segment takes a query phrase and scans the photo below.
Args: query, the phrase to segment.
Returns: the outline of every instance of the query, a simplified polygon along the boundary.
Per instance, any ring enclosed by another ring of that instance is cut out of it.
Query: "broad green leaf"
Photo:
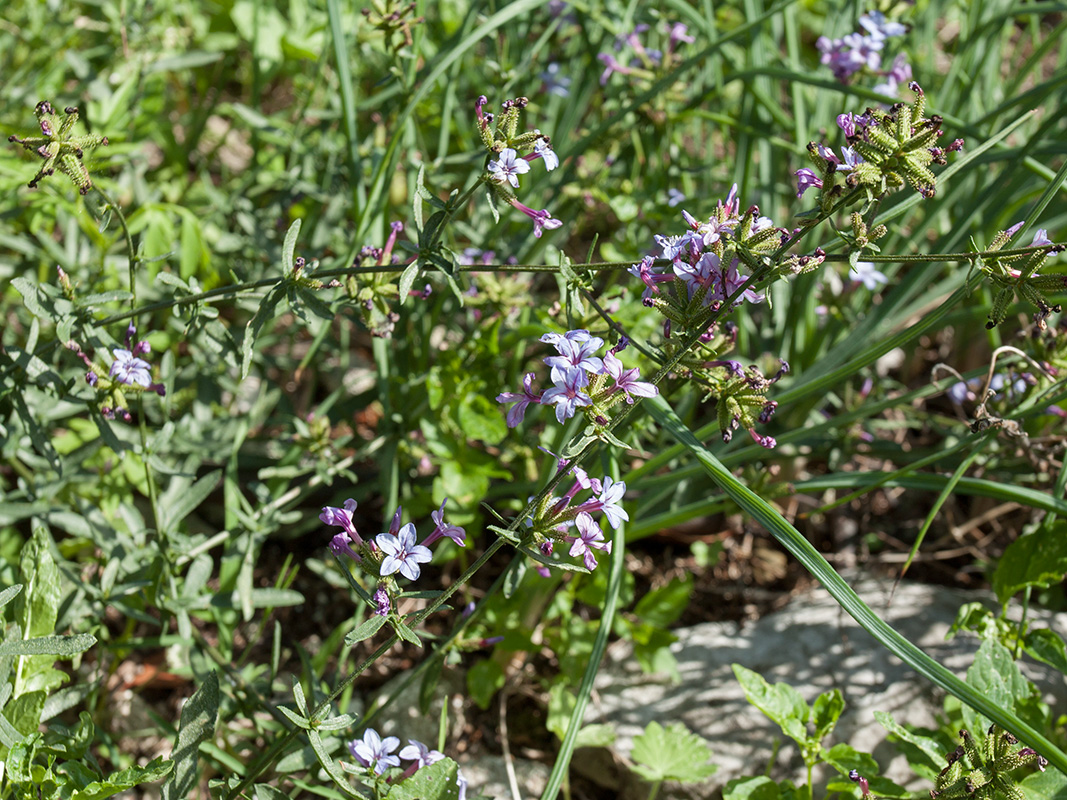
[[[467,674],[467,688],[471,697],[482,710],[487,709],[493,696],[504,685],[505,677],[501,667],[493,659],[483,659],[471,667]]]
[[[1021,673],[1009,650],[997,641],[984,640],[967,674],[967,683],[999,707],[1014,713],[1020,713],[1019,703],[1030,700],[1037,691]],[[964,705],[962,709],[965,725],[975,736],[982,736],[990,724],[990,720],[985,716]]]
[[[832,731],[844,709],[845,703],[840,690],[836,689],[818,695],[812,707],[812,720],[815,730],[812,738],[816,741],[820,741]]]
[[[255,800],[290,800],[289,795],[274,787],[266,784],[254,784],[253,789]]]
[[[162,788],[162,800],[182,800],[189,797],[198,780],[199,745],[213,737],[220,699],[217,673],[211,672],[182,708],[177,739],[171,755],[175,766],[173,773]]]
[[[451,759],[445,758],[433,764],[420,768],[410,777],[393,786],[388,795],[389,800],[459,800],[459,786],[457,780],[458,765]]]
[[[771,685],[759,674],[735,663],[731,666],[749,702],[778,724],[786,735],[803,745],[809,739],[806,727],[810,714],[810,710],[803,698],[796,689],[789,685],[781,682]]]
[[[828,764],[834,767],[844,779],[830,783],[836,791],[855,791],[857,787],[847,778],[850,771],[855,770],[868,780],[871,791],[876,797],[901,798],[908,796],[908,792],[890,780],[880,776],[880,767],[871,755],[857,750],[846,744],[840,743],[821,754]]]
[[[1067,674],[1067,645],[1062,637],[1051,629],[1039,629],[1028,632],[1024,637],[1023,646],[1028,655],[1053,667],[1062,673]]]
[[[167,491],[160,495],[161,523],[165,531],[173,532],[178,524],[203,503],[216,488],[222,477],[223,470],[219,469],[203,476],[190,485],[185,479],[173,479]]]
[[[409,293],[419,274],[420,268],[420,263],[416,260],[407,266],[401,274],[398,284],[400,305],[403,305],[407,300]]]
[[[298,218],[294,220],[287,231],[283,242],[282,251],[282,265],[285,276],[289,277],[292,273],[294,265],[296,244],[302,224],[302,220]]]
[[[992,581],[993,587],[1001,604],[1006,604],[1014,594],[1028,586],[1047,587],[1062,580],[1067,571],[1067,520],[1062,520],[1049,527],[1040,527],[1032,533],[1021,537],[1008,546],[999,560]]]
[[[1046,770],[1042,772],[1037,772],[1026,776],[1019,784],[1025,795],[1027,800],[1067,800],[1067,775],[1057,770]]]
[[[24,640],[46,636],[54,632],[60,598],[59,572],[53,560],[48,543],[50,537],[43,527],[34,528],[33,536],[23,549],[20,561],[20,569],[25,590],[15,600],[15,619],[18,623]],[[54,655],[19,655],[15,669],[14,694],[16,698],[23,693],[46,687],[34,686],[35,677],[53,671]],[[49,689],[59,684],[49,681]]]
[[[102,800],[129,789],[143,783],[158,781],[169,775],[174,767],[174,762],[158,757],[151,762],[143,766],[135,766],[113,774],[104,780],[91,783],[83,789],[75,790],[71,796],[71,800]]]
[[[648,592],[637,602],[633,614],[652,625],[665,629],[679,618],[686,608],[691,598],[694,580],[692,574],[680,579],[673,579],[666,585]]]
[[[780,791],[777,782],[765,776],[735,779],[728,782],[723,791],[723,800],[778,800]]]
[[[644,732],[634,738],[631,759],[635,762],[634,771],[650,782],[656,783],[667,780],[686,782],[700,782],[715,773],[717,766],[710,763],[711,753],[705,740],[689,730],[681,723],[672,723],[666,728],[654,721],[649,723]]]

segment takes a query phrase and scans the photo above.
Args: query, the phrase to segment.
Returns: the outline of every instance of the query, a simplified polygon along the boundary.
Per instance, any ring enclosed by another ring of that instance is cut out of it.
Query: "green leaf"
[[[1067,645],[1059,634],[1050,629],[1039,629],[1028,632],[1024,637],[1023,644],[1025,651],[1033,658],[1053,667],[1062,673],[1067,674]]]
[[[377,614],[373,614],[348,634],[345,638],[344,642],[346,646],[351,646],[361,641],[368,639],[380,630],[386,621],[386,617]]]
[[[282,265],[285,276],[289,277],[292,273],[294,265],[294,260],[296,244],[302,224],[302,220],[298,218],[290,225],[283,242],[282,253]]]
[[[666,585],[648,592],[637,603],[633,613],[642,620],[652,625],[665,629],[679,618],[686,608],[691,598],[694,579],[691,574],[682,579],[673,579]]]
[[[278,710],[299,728],[303,730],[311,730],[312,727],[308,719],[302,715],[284,706],[277,706]]]
[[[761,675],[734,662],[731,666],[749,702],[778,724],[786,735],[803,745],[809,742],[806,725],[810,715],[810,709],[798,691],[788,684],[780,682],[771,686]]]
[[[51,635],[54,630],[60,598],[59,572],[53,560],[49,545],[50,537],[43,527],[34,528],[32,539],[23,547],[20,562],[20,569],[25,590],[16,599],[14,616],[24,640]],[[13,692],[16,698],[23,693],[46,687],[35,685],[35,678],[51,673],[55,657],[49,654],[37,655],[19,655]],[[55,682],[51,680],[49,688],[54,688]]]
[[[735,779],[728,782],[723,791],[723,800],[779,800],[779,787],[775,781],[765,776]]]
[[[389,800],[458,800],[459,790],[457,779],[458,765],[451,759],[445,758],[435,763],[418,769],[413,775],[393,786],[388,795]]]
[[[469,694],[481,709],[487,709],[493,696],[504,685],[505,677],[503,671],[497,662],[491,659],[485,659],[475,664],[467,673],[467,686]]]
[[[398,285],[399,293],[399,301],[402,306],[405,303],[409,295],[411,289],[419,275],[420,267],[418,259],[407,266],[401,274]]]
[[[1047,587],[1062,580],[1067,570],[1067,520],[1062,520],[1049,527],[1042,527],[1030,534],[1021,537],[1008,546],[999,561],[992,580],[993,587],[1001,604],[1006,604],[1014,594],[1028,586]]]
[[[308,731],[308,738],[315,755],[321,765],[335,784],[348,796],[364,800],[363,795],[356,792],[351,786],[347,778],[338,767],[336,762],[328,752],[317,730],[312,729]]]
[[[469,394],[460,399],[457,410],[458,421],[467,439],[477,440],[490,444],[497,444],[507,435],[506,418],[500,413],[499,406],[480,394]]]
[[[253,789],[255,800],[290,800],[290,796],[275,787],[265,784],[254,784]]]
[[[709,763],[711,753],[705,740],[689,730],[681,723],[673,723],[666,728],[654,721],[648,725],[643,733],[635,737],[631,758],[635,763],[634,770],[651,783],[669,780],[684,782],[698,782],[712,775],[717,770],[717,766]]]
[[[874,711],[875,718],[889,734],[899,740],[898,748],[904,752],[909,764],[916,773],[929,780],[935,779],[944,765],[943,746],[933,738],[914,733],[897,723],[890,713],[879,711]]]
[[[0,643],[0,657],[17,655],[24,656],[51,655],[69,658],[86,651],[96,643],[96,638],[89,634],[79,634],[75,635],[52,635],[23,640],[13,640]]]
[[[1014,713],[1020,712],[1017,706],[1021,701],[1030,699],[1036,690],[1020,672],[1009,650],[997,641],[984,640],[967,674],[967,683],[999,707]],[[984,733],[990,724],[990,719],[965,705],[962,709],[965,724],[976,736]]]
[[[845,703],[840,690],[836,689],[818,695],[812,707],[812,719],[815,729],[812,738],[816,741],[820,741],[832,731],[844,709]]]
[[[166,532],[173,532],[178,524],[203,503],[215,489],[221,480],[223,471],[219,469],[205,475],[190,485],[185,479],[173,479],[165,492],[160,496],[161,516],[161,524]]]
[[[71,796],[71,800],[102,800],[129,789],[143,783],[158,781],[169,775],[174,767],[174,762],[158,757],[144,766],[135,766],[113,774],[104,780],[91,783],[83,789],[75,790]]]
[[[175,765],[174,772],[162,788],[162,800],[183,800],[190,795],[197,783],[198,775],[198,752],[200,744],[213,736],[220,698],[217,672],[211,672],[182,708],[177,739],[171,755]]]
[[[23,588],[21,584],[16,584],[0,592],[0,609],[5,606],[20,593]]]
[[[889,779],[879,776],[880,769],[877,763],[871,755],[857,750],[847,744],[841,743],[822,753],[823,758],[846,779],[834,783],[834,791],[855,791],[855,785],[847,777],[851,770],[855,770],[867,779],[873,795],[880,797],[899,798],[909,796],[906,791]]]

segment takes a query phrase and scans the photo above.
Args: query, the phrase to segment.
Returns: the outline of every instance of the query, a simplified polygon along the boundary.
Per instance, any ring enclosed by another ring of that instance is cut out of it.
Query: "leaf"
[[[785,683],[768,684],[762,676],[734,662],[731,666],[749,702],[778,724],[786,735],[803,745],[809,741],[806,725],[810,715],[810,709],[797,690]]]
[[[499,664],[491,659],[484,659],[475,664],[467,673],[467,685],[469,694],[481,709],[487,709],[494,694],[504,685],[505,676]]]
[[[303,730],[310,730],[312,726],[308,720],[302,715],[284,706],[277,706],[278,710],[299,728]]]
[[[779,794],[779,788],[777,783],[768,777],[764,776],[735,779],[728,782],[723,791],[723,800],[778,800]]]
[[[91,783],[83,789],[75,790],[71,796],[71,800],[102,800],[129,789],[143,783],[158,781],[169,775],[174,767],[174,762],[158,757],[144,766],[134,766],[120,772],[114,773],[104,780]]]
[[[420,265],[417,259],[404,269],[399,279],[398,289],[399,293],[399,301],[402,306],[405,303],[420,271]]]
[[[879,776],[880,769],[877,763],[870,754],[859,751],[843,742],[822,753],[825,760],[837,770],[845,779],[834,784],[835,791],[855,791],[855,785],[847,777],[851,769],[868,779],[873,796],[898,798],[909,796],[906,791],[889,779]]]
[[[205,475],[190,485],[183,479],[172,480],[168,490],[160,497],[161,515],[161,523],[165,532],[173,532],[178,524],[203,503],[215,489],[221,480],[223,471],[219,469]]]
[[[298,218],[293,221],[288,230],[284,239],[282,249],[282,265],[285,276],[289,277],[292,273],[294,265],[294,259],[296,244],[302,224],[302,220]]]
[[[419,768],[414,774],[393,787],[388,794],[389,800],[459,800],[459,787],[457,778],[458,764],[447,757],[430,765]]]
[[[997,565],[992,582],[994,590],[1002,605],[1007,603],[1013,595],[1027,586],[1046,587],[1061,580],[1067,572],[1067,520],[1062,520],[1049,527],[1042,527],[1033,533],[1021,537],[1007,547]]]
[[[50,655],[70,658],[91,648],[98,641],[92,634],[78,634],[76,635],[52,635],[29,639],[0,642],[0,657],[19,655],[24,656]]]
[[[688,575],[683,579],[673,579],[666,585],[648,592],[638,602],[633,613],[642,620],[654,626],[664,629],[677,620],[685,610],[691,598],[693,585],[693,575]]]
[[[171,755],[175,766],[174,772],[162,788],[162,800],[182,800],[190,795],[197,783],[198,773],[198,753],[199,745],[213,736],[220,698],[217,672],[212,671],[182,708],[177,739]]]
[[[346,646],[351,646],[361,641],[368,639],[380,630],[386,621],[386,617],[376,614],[375,613],[349,633],[345,638],[344,642]]]
[[[254,784],[253,789],[255,800],[290,800],[289,795],[276,788],[266,784]]]
[[[308,738],[317,759],[334,783],[347,795],[364,800],[363,795],[356,792],[351,786],[347,778],[339,769],[336,762],[326,749],[318,731],[313,729],[308,731]]]
[[[1053,667],[1062,673],[1067,674],[1067,645],[1061,637],[1051,629],[1039,629],[1028,632],[1024,638],[1023,645],[1026,652],[1033,658]]]
[[[0,592],[0,609],[5,606],[21,592],[22,588],[22,584],[16,584]]]
[[[944,765],[944,755],[942,746],[934,739],[911,732],[896,722],[890,713],[880,711],[874,711],[875,718],[889,733],[907,747],[897,746],[904,752],[909,764],[916,773],[929,780],[934,780]]]
[[[968,672],[966,679],[969,685],[998,706],[1018,714],[1017,703],[1031,697],[1035,690],[1021,673],[1009,650],[1001,644],[993,640],[984,640]],[[965,724],[975,735],[979,735],[989,727],[990,719],[963,705],[962,710]]]
[[[53,560],[48,543],[50,537],[43,527],[36,526],[30,541],[23,547],[20,562],[20,570],[25,591],[16,598],[15,617],[24,640],[51,635],[54,630],[60,598],[59,572]],[[50,654],[37,655],[19,655],[14,686],[14,697],[39,687],[32,686],[35,677],[51,672],[55,657]]]
[[[834,728],[844,709],[845,703],[840,690],[836,689],[818,695],[812,707],[812,722],[815,728],[812,738],[817,742],[829,734]]]
[[[712,775],[717,770],[717,766],[709,763],[711,753],[705,740],[689,730],[681,723],[673,723],[666,728],[654,721],[648,725],[643,733],[635,737],[631,757],[635,764],[634,770],[648,781],[655,782],[670,780],[685,782],[698,782]]]

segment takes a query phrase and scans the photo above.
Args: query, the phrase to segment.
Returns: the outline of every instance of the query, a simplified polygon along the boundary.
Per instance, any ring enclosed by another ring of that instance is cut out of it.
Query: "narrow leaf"
[[[182,708],[177,741],[171,755],[175,765],[174,772],[162,788],[162,800],[183,800],[190,795],[197,783],[198,775],[198,751],[200,744],[213,736],[219,704],[219,686],[217,673],[211,672],[204,682]]]

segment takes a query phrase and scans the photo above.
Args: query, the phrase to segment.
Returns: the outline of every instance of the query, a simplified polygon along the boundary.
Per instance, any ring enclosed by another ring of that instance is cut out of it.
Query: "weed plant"
[[[461,705],[486,709],[521,681],[545,702],[553,769],[542,798],[564,791],[575,746],[610,743],[611,731],[581,723],[609,637],[628,639],[646,671],[672,672],[669,628],[691,604],[694,575],[637,584],[625,565],[628,551],[664,564],[649,537],[700,520],[773,537],[883,645],[951,696],[943,731],[922,733],[881,717],[935,798],[1061,797],[1067,783],[1064,727],[1016,667],[1026,657],[1067,674],[1067,648],[1057,632],[1027,623],[1030,603],[1062,608],[1067,542],[1063,435],[1067,330],[1062,320],[1065,201],[1063,8],[1054,3],[702,2],[482,3],[309,0],[22,2],[7,3],[0,25],[0,125],[11,143],[0,151],[0,556],[5,639],[0,644],[0,798],[100,798],[157,784],[164,797],[475,797],[455,759],[465,747],[441,697],[462,685]],[[948,671],[886,625],[847,585],[816,546],[908,550],[900,576],[958,520],[980,520],[997,501],[1003,534],[959,568],[987,579],[997,603],[963,606],[956,626],[983,642],[965,679]],[[798,785],[764,776],[730,782],[726,798],[911,796],[845,742],[825,748],[845,701],[838,691],[807,701],[737,665],[742,691],[800,747],[809,779]],[[705,781],[712,773],[706,743],[678,724],[652,725],[635,743],[632,761],[653,795],[666,780]],[[415,684],[421,713],[441,714],[436,742],[378,727],[381,711]],[[828,533],[846,515],[858,521],[854,543]],[[823,763],[841,776],[816,788],[812,768]],[[140,697],[150,710],[139,723],[122,705]],[[1022,602],[1022,622],[1008,622],[1007,607]],[[694,561],[715,565],[706,545]]]

